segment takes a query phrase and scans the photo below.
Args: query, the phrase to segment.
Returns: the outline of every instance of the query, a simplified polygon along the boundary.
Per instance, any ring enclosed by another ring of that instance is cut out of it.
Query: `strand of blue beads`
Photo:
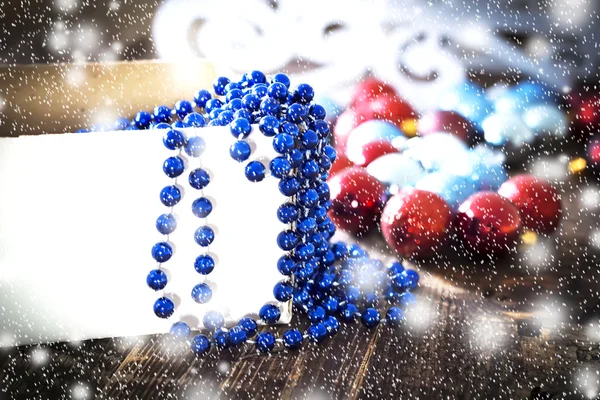
[[[242,345],[247,342],[254,343],[260,352],[271,352],[279,342],[289,349],[299,348],[307,337],[317,344],[334,335],[340,328],[338,318],[348,323],[360,320],[365,327],[373,328],[383,321],[391,325],[399,325],[404,318],[403,309],[416,301],[411,291],[418,285],[418,273],[404,269],[401,263],[395,262],[386,268],[381,262],[369,258],[367,253],[357,245],[331,244],[331,239],[335,232],[335,226],[326,215],[331,205],[327,183],[328,171],[336,156],[335,150],[329,145],[329,128],[325,120],[325,110],[319,105],[311,103],[314,93],[309,85],[299,85],[295,91],[289,91],[290,81],[284,74],[276,74],[267,85],[266,75],[256,70],[243,76],[241,82],[232,82],[226,77],[219,77],[213,84],[215,96],[225,96],[224,101],[201,89],[194,98],[198,113],[191,103],[184,100],[177,102],[170,115],[180,117],[170,125],[166,106],[157,107],[152,114],[143,111],[137,114],[128,129],[164,129],[175,127],[228,126],[236,140],[230,148],[230,156],[241,163],[247,161],[251,151],[245,139],[252,133],[252,124],[257,124],[262,134],[273,138],[273,146],[280,155],[270,162],[270,173],[279,180],[280,191],[290,199],[278,209],[278,219],[288,227],[277,238],[278,246],[289,253],[280,258],[277,268],[287,278],[275,285],[273,292],[276,300],[281,303],[292,299],[296,311],[306,314],[311,324],[304,333],[294,328],[287,330],[279,340],[269,331],[260,332],[254,340],[249,339],[257,335],[258,323],[273,324],[280,319],[280,310],[275,304],[267,304],[259,310],[260,322],[245,317],[230,329],[224,329],[224,318],[217,312],[208,312],[203,321],[205,328],[213,331],[212,340],[200,333],[190,340],[191,349],[198,355],[206,354],[213,345],[219,348]],[[250,181],[258,182],[265,178],[266,167],[259,162],[251,161],[245,165],[245,175]],[[175,336],[188,338],[190,334],[189,326],[180,330],[171,329]],[[202,258],[200,270],[212,270],[215,263]],[[378,310],[383,300],[390,305],[383,318]],[[173,325],[181,327],[182,322]]]

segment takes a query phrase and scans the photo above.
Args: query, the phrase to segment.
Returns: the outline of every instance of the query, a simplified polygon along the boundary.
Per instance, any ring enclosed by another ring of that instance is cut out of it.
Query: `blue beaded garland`
[[[212,297],[212,290],[208,284],[204,283],[201,283],[194,286],[192,290],[191,295],[194,301],[200,304],[204,304],[210,301]]]
[[[177,225],[176,219],[173,215],[169,214],[161,214],[157,219],[156,224],[156,228],[161,234],[166,235],[170,234],[176,229]]]
[[[295,247],[298,242],[298,237],[295,231],[290,230],[287,230],[280,232],[277,238],[277,243],[279,247],[283,250],[287,251],[291,250]]]
[[[194,239],[196,243],[203,247],[209,246],[214,240],[214,232],[212,228],[208,226],[201,226],[196,230],[194,235]]]
[[[323,323],[327,329],[328,333],[332,336],[338,332],[340,327],[339,321],[335,317],[330,315],[326,317],[323,321]]]
[[[160,318],[165,319],[169,318],[174,312],[175,306],[172,300],[166,297],[161,297],[155,301],[154,306],[154,312],[156,316]]]
[[[178,187],[174,185],[170,185],[163,188],[160,193],[160,199],[162,204],[168,207],[171,207],[177,204],[181,199],[181,192]]]
[[[297,349],[301,347],[303,340],[303,336],[301,332],[297,329],[289,329],[284,333],[283,338],[283,342],[285,347],[289,349]]]
[[[316,132],[312,130],[306,130],[302,136],[302,145],[307,149],[315,149],[319,143],[319,138]]]
[[[176,114],[179,118],[183,118],[194,111],[194,109],[192,103],[186,100],[181,100],[177,102],[176,101],[174,109]]]
[[[387,323],[393,326],[397,326],[401,324],[404,319],[404,313],[401,308],[395,307],[391,307],[387,310],[386,315],[386,319]]]
[[[210,341],[207,336],[202,334],[198,334],[191,339],[190,346],[195,355],[202,356],[206,354],[210,351],[211,345]]]
[[[304,104],[306,104],[313,100],[314,95],[314,91],[312,87],[310,85],[306,84],[300,84],[297,88],[294,93],[294,98]]]
[[[163,165],[163,170],[166,175],[171,178],[175,178],[181,175],[185,168],[184,160],[177,156],[173,156],[166,159]]]
[[[205,127],[207,124],[206,120],[204,116],[198,113],[194,112],[193,112],[189,114],[183,119],[183,122],[192,127]]]
[[[195,200],[192,204],[192,211],[195,216],[199,218],[206,218],[212,211],[213,207],[211,202],[208,198],[202,197]]]
[[[170,334],[177,339],[182,340],[186,339],[190,336],[191,332],[191,328],[184,322],[180,321],[175,323],[174,323],[170,329]]]
[[[168,281],[166,273],[164,271],[157,269],[150,271],[147,277],[146,281],[148,286],[152,289],[156,291],[164,289],[166,286]]]
[[[286,89],[290,87],[290,81],[289,77],[285,74],[281,73],[278,73],[272,77],[271,82],[272,83],[278,82],[283,84],[285,85]]]
[[[368,328],[372,328],[376,327],[379,323],[380,319],[380,315],[379,311],[373,308],[366,308],[361,314],[361,321],[364,326]]]
[[[275,299],[281,302],[285,302],[293,298],[293,287],[291,283],[287,281],[283,281],[277,283],[274,288],[273,292]]]
[[[327,314],[324,308],[320,306],[315,306],[317,307],[311,308],[308,312],[308,319],[313,323],[315,323],[322,322],[325,318]]]
[[[296,205],[292,203],[284,203],[278,208],[277,215],[280,222],[287,224],[295,221],[298,219],[299,213],[298,209]]]
[[[244,138],[248,137],[252,130],[252,126],[248,120],[244,118],[237,118],[230,123],[230,131],[232,135],[236,138],[242,137]]]
[[[190,172],[188,180],[191,187],[200,190],[206,187],[210,182],[210,177],[208,173],[202,168],[198,168]]]
[[[259,311],[259,316],[264,322],[268,324],[273,324],[280,320],[281,313],[278,307],[272,304],[265,304]]]
[[[242,162],[248,159],[251,153],[251,148],[248,143],[244,141],[239,140],[230,146],[229,152],[230,156],[235,160],[239,162]]]
[[[191,157],[196,157],[194,158],[200,157],[205,148],[205,140],[198,136],[193,136],[186,141],[184,145],[184,149],[187,155]]]
[[[253,337],[256,333],[258,328],[257,322],[253,319],[249,317],[244,317],[238,322],[238,326],[244,330],[246,332],[246,336],[249,338]]]
[[[184,142],[185,142],[185,138],[182,132],[178,131],[179,130],[169,129],[163,137],[163,142],[166,148],[172,150],[176,150],[183,146]]]
[[[153,124],[149,127],[153,130],[170,129],[171,127],[170,123],[162,122],[161,123]]]
[[[203,324],[205,328],[211,330],[215,330],[224,326],[225,322],[223,315],[216,311],[208,311],[203,318]]]
[[[290,162],[286,158],[282,157],[277,157],[270,161],[270,170],[272,175],[277,178],[282,178],[290,174],[292,168]]]
[[[287,99],[288,93],[287,88],[284,84],[277,82],[275,82],[270,85],[267,92],[268,96],[277,100],[281,102],[285,102]]]
[[[273,334],[269,332],[260,332],[256,339],[256,347],[258,351],[265,353],[271,352],[273,350],[275,343],[275,338]]]
[[[206,102],[212,98],[212,97],[211,93],[207,90],[203,89],[198,91],[196,95],[194,97],[194,102],[198,108],[205,108],[206,104]]]
[[[245,175],[248,180],[252,182],[259,182],[263,180],[265,176],[265,166],[261,162],[257,161],[251,161],[246,165],[245,170]]]
[[[279,189],[282,194],[286,196],[294,196],[298,191],[300,187],[300,183],[297,178],[293,177],[285,177],[280,181],[279,185]]]
[[[171,246],[166,242],[159,242],[153,246],[151,252],[152,256],[156,261],[160,263],[168,261],[172,257],[173,251]]]
[[[357,315],[359,312],[358,308],[355,304],[351,303],[346,303],[340,307],[340,315],[343,320],[347,322],[355,322],[357,317]]]
[[[218,328],[213,334],[213,340],[215,345],[220,349],[224,349],[229,346],[230,342],[229,339],[229,335],[228,331],[223,328]]]
[[[213,84],[213,88],[216,95],[222,96],[225,95],[225,86],[230,83],[230,79],[226,77],[217,77]]]
[[[328,334],[327,327],[322,323],[318,323],[313,325],[312,325],[308,328],[307,332],[308,336],[313,342],[317,343],[321,343],[326,339],[327,339]]]
[[[154,120],[157,122],[169,122],[171,119],[171,114],[172,112],[170,108],[166,106],[158,106],[154,108],[153,113]]]
[[[266,115],[260,119],[259,125],[259,129],[266,137],[271,137],[276,135],[279,127],[279,120],[275,117],[271,115]]]
[[[295,261],[290,258],[290,257],[286,255],[281,257],[280,257],[277,264],[277,268],[279,272],[283,275],[289,276],[290,275],[295,271],[297,265]]]
[[[236,327],[232,327],[229,331],[229,340],[233,346],[238,346],[242,344],[247,340],[247,334],[245,330],[239,326],[234,326]]]
[[[144,111],[140,111],[135,115],[134,120],[135,125],[139,128],[142,129],[148,128],[153,119],[152,115],[148,112]]]
[[[204,254],[197,257],[194,264],[194,267],[197,272],[202,275],[208,275],[214,270],[215,264],[213,257],[207,254]]]

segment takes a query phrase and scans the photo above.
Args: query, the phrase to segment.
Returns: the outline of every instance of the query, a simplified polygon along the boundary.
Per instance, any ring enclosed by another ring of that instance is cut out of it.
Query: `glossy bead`
[[[259,129],[264,135],[268,137],[272,137],[276,135],[279,127],[279,120],[275,117],[271,115],[267,115],[262,117],[259,123]]]
[[[183,340],[188,338],[189,337],[191,333],[191,329],[187,323],[180,321],[173,324],[170,329],[170,334],[175,338],[179,340]]]
[[[191,339],[190,346],[192,350],[196,356],[202,356],[206,354],[210,351],[211,344],[209,339],[206,335],[198,334]]]
[[[172,300],[166,297],[161,297],[155,301],[154,306],[154,312],[157,317],[165,319],[169,318],[174,312],[175,306]]]
[[[515,249],[521,228],[521,220],[518,209],[507,199],[494,192],[483,191],[475,194],[469,198],[459,207],[455,224],[458,236],[469,249],[477,253],[494,256],[501,255]]]
[[[277,216],[279,220],[283,223],[287,224],[297,220],[299,215],[298,209],[296,205],[292,203],[285,203],[278,208]]]
[[[172,128],[170,127],[172,126],[168,124],[170,123],[162,122],[160,123],[152,124],[151,127],[152,130],[157,130],[164,129],[164,130]]]
[[[560,196],[554,187],[548,182],[529,174],[522,174],[514,177],[503,183],[497,192],[502,196],[507,198],[518,208],[523,226],[533,231],[544,234],[549,234],[556,230],[562,213]]]
[[[191,295],[195,302],[202,304],[209,302],[212,297],[212,290],[208,284],[204,283],[201,283],[194,286],[192,290]]]
[[[309,234],[314,232],[317,228],[317,223],[315,219],[310,217],[306,217],[299,220],[297,225],[296,226],[297,229],[300,233],[305,234]]]
[[[229,90],[226,95],[226,101],[229,102],[234,99],[242,99],[243,95],[243,94],[242,90],[233,88],[235,89],[233,89]]]
[[[355,322],[357,318],[359,311],[356,305],[352,303],[346,303],[340,307],[340,316],[344,321],[349,322]]]
[[[254,94],[253,93],[249,93],[249,94],[244,95],[242,99],[242,104],[245,109],[252,111],[257,111],[260,106],[260,98]]]
[[[185,166],[184,161],[179,157],[175,156],[167,158],[163,165],[163,170],[166,175],[171,178],[175,178],[179,176],[184,172]]]
[[[287,275],[288,276],[292,274],[295,270],[296,268],[296,262],[286,255],[279,258],[277,265],[277,268],[279,272],[283,275]]]
[[[292,168],[298,168],[302,163],[304,157],[302,152],[298,149],[292,149],[286,156]]]
[[[245,175],[248,180],[252,182],[259,182],[263,180],[265,176],[265,171],[266,171],[265,167],[261,162],[257,161],[251,161],[246,165],[245,170]]]
[[[153,112],[154,120],[157,122],[169,122],[171,118],[171,110],[169,107],[165,106],[158,106],[154,108]]]
[[[304,104],[308,104],[309,103],[313,100],[314,96],[314,90],[310,85],[306,84],[299,84],[294,93],[294,98],[298,101]]]
[[[144,111],[140,111],[135,115],[134,120],[135,125],[139,128],[142,129],[148,128],[150,124],[152,121],[152,115],[148,112]]]
[[[294,123],[288,122],[284,122],[281,126],[280,130],[282,133],[286,133],[295,138],[299,137],[300,131],[298,125]]]
[[[285,177],[280,181],[279,185],[279,189],[282,194],[286,196],[294,196],[298,191],[300,187],[300,184],[297,178],[293,177]]]
[[[332,296],[327,296],[322,302],[322,306],[328,314],[332,314],[338,311],[339,307],[339,302],[337,298]]]
[[[260,107],[260,109],[263,115],[276,115],[279,113],[280,109],[280,102],[277,100],[273,98],[269,97],[265,97],[261,102]]]
[[[244,343],[247,339],[247,334],[245,330],[239,326],[233,326],[229,331],[229,340],[233,346],[238,346]]]
[[[319,196],[318,192],[314,189],[309,189],[305,190],[303,189],[299,192],[297,200],[300,205],[306,208],[311,208],[317,205],[319,201]]]
[[[273,292],[275,299],[281,302],[285,302],[289,300],[293,297],[293,290],[294,290],[293,286],[290,282],[286,281],[282,281],[277,283],[274,287]]]
[[[366,308],[361,314],[361,321],[364,326],[368,328],[373,328],[377,326],[380,320],[380,312],[373,308]]]
[[[214,343],[219,349],[223,349],[227,348],[230,344],[229,335],[228,331],[223,328],[218,328],[213,334],[213,339]]]
[[[161,214],[157,219],[156,224],[156,228],[162,235],[167,235],[173,232],[177,228],[177,223],[175,217],[171,214]]]
[[[269,167],[272,175],[277,178],[282,178],[290,173],[292,168],[290,162],[286,158],[282,157],[275,157],[270,163]]]
[[[446,241],[448,231],[452,221],[452,211],[446,202],[439,196],[431,192],[415,189],[408,189],[400,192],[392,197],[385,206],[381,219],[381,231],[388,245],[395,250],[403,257],[426,257],[434,254]]]
[[[194,102],[198,108],[202,108],[201,109],[205,107],[207,101],[211,99],[212,97],[211,93],[207,90],[202,89],[198,91],[196,95],[194,97]]]
[[[302,136],[302,140],[301,142],[304,148],[309,149],[315,149],[319,143],[319,138],[316,132],[312,130],[307,130]]]
[[[401,308],[395,307],[391,307],[387,310],[386,315],[386,321],[389,325],[394,326],[398,326],[403,322],[404,318],[405,318],[404,313]]]
[[[229,152],[230,156],[235,160],[239,162],[242,162],[248,159],[251,153],[251,148],[248,143],[244,141],[239,140],[230,146]]]
[[[196,230],[194,235],[194,239],[196,243],[203,247],[209,246],[214,240],[214,233],[213,229],[208,226],[201,226]]]
[[[383,185],[361,168],[350,168],[338,174],[328,181],[330,189],[332,203],[329,215],[335,224],[340,228],[359,235],[365,234],[376,226],[383,207],[383,198],[385,189]]]
[[[277,237],[277,243],[279,247],[283,250],[287,251],[291,250],[295,247],[298,242],[298,236],[294,231],[290,230],[286,230],[279,233]]]
[[[245,75],[249,86],[252,86],[256,84],[263,84],[267,82],[267,81],[266,77],[263,72],[256,70],[255,70]]]
[[[223,103],[221,100],[217,99],[211,99],[206,102],[205,107],[206,112],[210,114],[212,111],[220,108],[223,107]]]
[[[196,217],[201,218],[206,218],[211,213],[213,208],[212,204],[208,198],[202,197],[195,200],[192,204],[192,212]]]
[[[189,177],[189,183],[192,188],[200,190],[206,187],[210,182],[210,177],[204,169],[199,168],[190,172]]]
[[[270,85],[269,86],[267,92],[268,96],[277,100],[284,103],[287,98],[288,93],[287,88],[284,84],[277,82],[275,82]]]
[[[316,306],[308,311],[308,317],[311,322],[314,323],[322,322],[325,318],[326,316],[326,312],[324,308],[320,306]]]
[[[194,267],[197,272],[202,275],[208,275],[213,271],[215,266],[215,262],[212,256],[204,254],[197,257],[194,264]]]
[[[166,286],[168,281],[167,276],[165,272],[159,269],[156,269],[149,272],[146,281],[148,286],[152,289],[156,291],[164,289]]]
[[[280,311],[278,307],[272,304],[265,304],[259,311],[259,316],[265,323],[269,324],[273,324],[279,321],[281,315]]]
[[[307,332],[308,336],[313,342],[317,343],[321,343],[327,338],[328,334],[328,332],[326,326],[322,323],[318,323],[313,325],[312,325],[308,328]]]
[[[269,332],[260,332],[256,339],[256,346],[257,350],[263,353],[268,353],[272,351],[275,345],[275,338],[273,334]]]
[[[294,103],[288,107],[287,113],[286,117],[289,122],[298,123],[302,122],[303,119],[307,116],[308,112],[307,108],[303,104]]]
[[[231,134],[236,138],[240,137],[244,138],[248,137],[252,130],[252,126],[248,120],[244,118],[238,118],[233,120],[229,126]]]
[[[309,114],[313,117],[318,120],[322,120],[326,118],[327,114],[325,109],[322,105],[318,104],[311,104],[309,108]]]
[[[179,118],[183,118],[190,113],[192,113],[194,109],[192,103],[186,100],[181,100],[177,102],[176,102],[174,108],[175,112]]]
[[[187,155],[191,157],[200,157],[205,148],[205,140],[198,136],[194,136],[187,139],[184,145],[184,149]]]
[[[339,330],[340,326],[339,321],[335,317],[330,315],[325,318],[323,322],[330,336],[332,336],[336,334]]]
[[[253,319],[248,317],[244,317],[246,318],[243,318],[239,321],[238,326],[242,328],[246,333],[246,336],[249,338],[253,337],[256,334],[258,325],[257,326],[257,322]]]
[[[285,133],[281,133],[276,135],[273,141],[273,146],[276,151],[281,154],[285,154],[291,151],[295,147],[295,143],[294,138],[290,135]]]
[[[283,342],[285,347],[289,349],[297,349],[301,347],[303,340],[303,336],[301,332],[297,329],[288,329],[283,335]]]
[[[181,199],[181,192],[178,187],[174,185],[170,185],[163,188],[160,193],[160,199],[162,204],[168,207],[171,207],[179,203]]]
[[[399,290],[408,290],[415,289],[418,285],[419,280],[419,276],[417,272],[413,270],[405,270],[392,277],[391,282],[394,287]]]
[[[159,242],[153,246],[151,252],[152,256],[157,262],[162,263],[168,261],[172,257],[173,253],[172,247],[166,242]]]
[[[278,82],[284,84],[286,88],[289,88],[290,84],[290,80],[288,76],[282,73],[278,73],[272,77],[271,82],[272,83]]]
[[[198,113],[194,112],[188,114],[182,121],[192,127],[204,127],[207,125],[206,120],[204,116]]]
[[[395,261],[396,262],[392,262],[386,269],[386,273],[390,276],[393,276],[398,274],[404,271],[404,268],[401,262]]]
[[[215,330],[224,326],[225,322],[223,315],[216,311],[208,311],[203,318],[203,326],[207,329],[211,330]]]
[[[301,172],[302,176],[309,179],[313,179],[317,177],[319,173],[319,166],[317,162],[313,160],[308,160],[301,165]]]
[[[225,86],[230,83],[230,79],[226,77],[217,77],[213,84],[213,87],[215,94],[221,96],[225,95]]]

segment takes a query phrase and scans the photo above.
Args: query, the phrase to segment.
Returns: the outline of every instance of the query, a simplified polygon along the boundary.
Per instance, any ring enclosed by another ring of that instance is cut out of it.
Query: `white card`
[[[155,228],[156,217],[169,211],[159,200],[160,190],[172,182],[162,171],[163,160],[177,152],[167,150],[162,143],[163,130],[111,132],[33,136],[0,139],[0,346],[55,341],[64,341],[168,332],[171,324],[181,319],[200,329],[203,313],[213,310],[221,311],[229,324],[248,314],[256,314],[263,304],[274,301],[273,286],[284,277],[277,272],[277,260],[285,253],[277,247],[276,236],[286,227],[277,220],[277,207],[287,200],[278,190],[278,180],[268,175],[262,182],[252,183],[244,175],[245,163],[238,163],[229,156],[229,147],[235,141],[227,127],[182,129],[187,136],[197,135],[205,140],[205,149],[200,158],[191,158],[182,152],[188,168],[176,181],[183,190],[183,200],[173,209],[179,226],[168,238],[175,250],[172,258],[162,265],[170,278],[164,292],[174,299],[177,307],[174,315],[167,320],[157,318],[153,311],[154,301],[162,294],[149,289],[145,276],[158,265],[151,256],[152,245],[165,239]],[[214,271],[205,278],[194,270],[194,259],[206,251],[194,242],[194,231],[205,222],[191,213],[191,204],[201,193],[188,185],[188,171],[201,166],[209,172],[212,180],[202,193],[213,202],[213,211],[205,221],[215,230],[215,239],[208,249],[217,262]],[[250,138],[254,150],[250,159],[262,160],[268,171],[268,161],[275,156],[271,138],[264,137],[255,126]],[[198,304],[190,297],[193,286],[204,281],[210,282],[214,295],[208,304]],[[280,305],[282,324],[291,319],[290,302]]]

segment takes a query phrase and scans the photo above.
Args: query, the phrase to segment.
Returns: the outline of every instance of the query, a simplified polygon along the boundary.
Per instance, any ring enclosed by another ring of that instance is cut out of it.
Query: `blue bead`
[[[377,293],[373,292],[368,292],[364,297],[364,305],[365,305],[369,307],[377,307],[379,304],[379,297]]]
[[[210,182],[210,177],[204,169],[198,168],[189,173],[189,180],[190,186],[196,189],[200,190],[206,187]]]
[[[292,149],[289,153],[288,151],[287,157],[289,161],[292,168],[297,168],[302,164],[303,158],[303,153],[298,149]]]
[[[281,302],[285,302],[289,300],[293,297],[293,290],[294,290],[293,286],[290,282],[286,281],[282,281],[277,283],[274,287],[273,292],[275,299]]]
[[[233,99],[229,102],[227,104],[226,108],[231,111],[233,112],[243,109],[242,99]]]
[[[213,84],[214,91],[217,95],[221,96],[225,95],[225,86],[230,83],[230,79],[226,77],[217,77]]]
[[[191,328],[184,322],[180,321],[175,323],[174,323],[170,329],[170,334],[177,339],[182,340],[186,339],[190,336],[191,332]]]
[[[238,89],[232,89],[227,93],[226,97],[226,101],[229,102],[234,99],[242,99],[243,95],[243,94],[242,90]]]
[[[322,305],[325,310],[328,314],[332,314],[338,311],[339,306],[339,302],[337,298],[332,296],[328,296],[322,301]]]
[[[241,84],[237,82],[229,82],[225,87],[225,93],[228,94],[233,90],[240,90],[243,88]]]
[[[202,334],[198,334],[191,339],[190,345],[191,349],[196,356],[202,356],[206,354],[210,351],[211,343],[207,336]]]
[[[167,149],[175,150],[183,146],[185,139],[183,133],[177,130],[169,129],[171,130],[167,131],[163,137],[163,143]]]
[[[293,349],[297,349],[301,347],[303,340],[303,336],[301,332],[297,329],[288,329],[283,335],[283,342],[286,348]]]
[[[175,306],[173,301],[165,297],[161,297],[155,301],[153,309],[156,316],[164,319],[169,318],[174,312]]]
[[[325,154],[330,159],[332,163],[335,162],[335,161],[337,157],[337,153],[335,149],[332,146],[326,145],[323,150]]]
[[[400,293],[397,298],[398,303],[403,307],[406,308],[415,304],[416,302],[416,297],[413,293],[409,292],[403,292],[405,293]]]
[[[335,255],[336,260],[345,260],[348,256],[348,250],[346,245],[342,242],[339,242],[332,245],[332,249]]]
[[[252,114],[247,110],[243,108],[234,112],[233,116],[234,118],[234,120],[238,118],[241,118],[246,119],[252,123],[254,118]]]
[[[308,311],[308,316],[309,320],[313,323],[317,323],[321,322],[325,319],[326,315],[326,312],[324,308],[320,306],[316,306]]]
[[[191,137],[185,142],[184,147],[185,152],[191,157],[200,157],[205,148],[205,143],[204,139],[198,136]]]
[[[260,106],[260,98],[254,94],[250,93],[251,94],[246,94],[242,99],[242,106],[246,109],[250,111],[257,111]]]
[[[310,234],[316,231],[317,227],[317,224],[314,218],[310,217],[306,217],[299,220],[297,227],[298,231],[304,234]]]
[[[278,307],[272,304],[265,304],[259,311],[259,316],[265,323],[269,324],[273,324],[279,321],[281,315],[280,311]]]
[[[227,110],[225,110],[220,108],[218,108],[211,110],[209,114],[208,112],[208,117],[209,121],[213,120],[217,120],[221,113],[222,113]],[[231,117],[233,114],[231,111],[230,113]]]
[[[391,282],[394,287],[399,290],[411,289],[416,288],[417,284],[418,286],[419,277],[415,270],[405,270],[392,277]]]
[[[347,322],[352,322],[356,321],[358,310],[357,306],[351,303],[347,303],[340,307],[340,315],[343,320]]]
[[[275,117],[271,115],[266,115],[260,119],[259,126],[260,131],[266,136],[269,137],[275,136],[279,127],[279,120]]]
[[[261,71],[255,70],[251,72],[249,73],[251,74],[246,74],[248,83],[251,86],[257,84],[263,84],[267,82],[266,76]]]
[[[298,245],[297,245],[294,251],[295,256],[301,261],[307,261],[314,257],[315,253],[315,248],[313,244],[309,243],[302,243]]]
[[[282,194],[286,196],[293,196],[298,192],[300,185],[300,184],[297,178],[293,177],[286,177],[281,180],[279,184],[279,189]]]
[[[295,124],[290,122],[285,122],[281,125],[281,129],[282,133],[286,133],[290,135],[295,138],[299,136],[300,135],[300,131],[298,125]]]
[[[283,223],[287,224],[293,222],[297,220],[299,215],[298,209],[296,205],[292,203],[283,203],[278,209],[277,215],[279,220]]]
[[[217,99],[211,99],[206,102],[205,107],[206,112],[209,113],[214,110],[221,108],[223,106],[223,102],[221,100]]]
[[[312,149],[316,148],[319,142],[319,138],[316,132],[312,130],[307,130],[302,136],[302,145],[307,149]]]
[[[162,214],[157,218],[156,225],[157,230],[163,235],[167,235],[171,233],[176,229],[177,225],[176,219],[173,215],[169,214]]]
[[[317,205],[319,200],[319,195],[315,189],[302,189],[299,193],[297,200],[300,205],[307,208],[311,208]]]
[[[230,342],[229,341],[229,334],[225,329],[221,328],[216,330],[213,334],[213,340],[215,344],[218,348],[223,349],[229,346]]]
[[[281,154],[285,154],[291,151],[295,146],[295,142],[294,138],[290,135],[285,133],[281,133],[276,135],[273,141],[273,146],[276,151]]]
[[[192,211],[195,216],[199,218],[206,218],[211,213],[213,208],[211,202],[208,198],[202,197],[195,200],[192,204]]]
[[[152,289],[156,291],[161,290],[165,288],[168,282],[167,276],[165,272],[156,268],[155,270],[150,271],[147,277],[146,281],[148,286]]]
[[[173,156],[166,159],[163,165],[163,170],[166,175],[171,178],[175,178],[181,175],[185,168],[184,160],[177,156]]]
[[[257,322],[253,319],[249,317],[244,317],[246,318],[243,318],[239,321],[238,326],[242,328],[246,333],[246,335],[248,338],[252,337],[256,334],[257,330]]]
[[[303,176],[310,179],[313,179],[317,177],[319,173],[319,166],[317,162],[313,160],[309,160],[305,162],[304,162],[301,167],[301,171]]]
[[[279,73],[272,77],[271,82],[272,83],[278,82],[284,84],[286,88],[289,88],[290,84],[290,80],[288,76],[282,73]]]
[[[387,323],[393,326],[397,326],[401,324],[404,319],[404,313],[401,308],[395,307],[391,307],[387,310],[386,315],[386,319]]]
[[[175,122],[171,124],[171,128],[175,129],[188,128],[192,126],[188,124],[183,121],[179,120],[180,121],[175,121]]]
[[[326,111],[324,107],[318,104],[311,104],[309,108],[309,114],[318,120],[322,120],[325,119],[326,115]]]
[[[260,109],[263,115],[275,115],[279,113],[280,109],[280,103],[279,101],[275,99],[270,97],[267,97],[262,100],[260,105]]]
[[[300,84],[297,88],[294,93],[294,98],[304,104],[310,103],[314,97],[314,91],[312,87],[310,85],[306,84]]]
[[[294,231],[290,230],[286,230],[279,233],[277,237],[277,243],[279,247],[283,250],[288,251],[294,248],[298,241],[298,236]]]
[[[288,94],[287,88],[284,84],[277,82],[275,82],[270,85],[267,92],[268,96],[277,100],[280,102],[285,102],[287,98]]]
[[[361,295],[360,289],[354,286],[347,288],[346,293],[347,301],[353,303],[358,301]]]
[[[328,136],[330,132],[329,126],[327,122],[320,120],[319,120],[314,123],[314,127],[313,128],[314,130],[317,134],[320,139],[326,139]]]
[[[163,122],[162,122],[155,124],[151,125],[151,129],[154,130],[166,129],[170,129],[171,127],[169,123]]]
[[[256,339],[256,347],[260,352],[267,353],[271,352],[273,350],[275,343],[275,338],[273,334],[269,332],[260,332]]]
[[[214,240],[214,233],[213,229],[208,226],[201,226],[196,230],[194,235],[194,239],[196,243],[203,247],[209,246]]]
[[[247,339],[247,335],[246,331],[242,328],[238,326],[233,326],[229,331],[229,340],[234,346],[238,346],[244,343]]]
[[[290,173],[292,168],[290,162],[286,158],[282,157],[277,157],[271,160],[269,168],[270,168],[271,174],[277,178],[282,178]]]
[[[171,110],[169,107],[162,105],[164,106],[158,106],[154,108],[153,112],[154,120],[157,122],[169,122],[171,118]]]
[[[116,130],[123,130],[130,126],[130,122],[127,118],[121,117],[123,118],[119,118],[113,125],[113,128]]]
[[[368,328],[373,328],[377,326],[380,320],[380,312],[373,308],[366,308],[361,314],[361,321],[364,326]]]
[[[178,187],[174,185],[170,185],[163,188],[160,193],[160,199],[162,204],[168,207],[171,207],[179,203],[181,199],[181,192]]]
[[[203,318],[203,324],[205,328],[211,330],[215,330],[224,326],[225,322],[223,315],[216,311],[208,311]]]
[[[218,119],[216,120],[210,120],[210,123],[209,121],[208,126],[212,127],[213,126],[225,126],[226,124],[221,123]]]
[[[204,254],[197,257],[194,264],[194,267],[197,272],[202,275],[208,275],[213,271],[215,266],[215,262],[212,256]]]
[[[152,256],[157,262],[162,263],[168,261],[172,257],[173,253],[172,247],[166,242],[159,242],[153,246],[151,252]]]
[[[198,113],[194,112],[188,114],[182,121],[192,127],[204,127],[207,125],[206,120],[204,116]]]
[[[248,143],[244,141],[239,140],[230,146],[229,152],[230,156],[235,160],[239,162],[242,162],[248,159],[251,154],[251,148]]]
[[[192,290],[191,295],[194,301],[198,303],[203,304],[209,302],[212,297],[212,290],[208,284],[204,283],[201,283],[194,286]]]
[[[226,110],[220,113],[219,112],[218,118],[217,118],[221,125],[221,126],[225,126],[233,122],[235,118],[234,113],[235,115],[234,111],[228,110]],[[238,137],[234,135],[236,138]],[[231,131],[231,126],[230,129]]]
[[[296,267],[296,262],[289,257],[290,256],[285,255],[285,256],[280,257],[277,264],[277,268],[279,272],[283,275],[289,276],[290,275],[295,271]]]
[[[186,100],[181,100],[177,102],[176,101],[174,109],[179,118],[183,118],[187,115],[193,112],[194,110],[192,103]]]
[[[335,317],[330,315],[325,318],[323,322],[330,336],[334,335],[339,331],[340,325],[339,321]]]
[[[322,323],[318,323],[314,325],[312,325],[308,328],[307,333],[310,339],[316,343],[320,343],[324,341],[327,337],[328,336],[328,332],[326,326]]]
[[[386,269],[387,274],[390,276],[394,276],[404,271],[404,268],[401,262],[395,261],[390,264]]]
[[[139,128],[142,129],[148,128],[150,124],[152,121],[152,115],[148,112],[144,111],[140,111],[135,115],[134,120],[135,125]]]
[[[265,170],[266,170],[264,165],[258,161],[251,161],[246,165],[245,170],[245,175],[248,180],[252,182],[259,182],[263,180],[265,176]]]
[[[266,96],[267,96],[268,86],[265,84],[257,84],[252,87],[252,93],[256,95],[259,99],[261,99]]]
[[[303,121],[306,117],[308,113],[307,108],[301,104],[295,103],[288,107],[286,119],[290,122],[299,123]]]
[[[348,246],[349,256],[353,258],[359,258],[368,257],[368,253],[359,246],[359,245],[354,243]]]
[[[325,291],[331,288],[335,279],[335,275],[331,273],[324,273],[319,277],[317,282],[319,291],[320,290]]]
[[[194,101],[197,107],[202,108],[200,109],[205,108],[206,104],[206,102],[212,98],[212,97],[211,93],[207,90],[202,89],[198,91],[196,95],[194,97]]]

